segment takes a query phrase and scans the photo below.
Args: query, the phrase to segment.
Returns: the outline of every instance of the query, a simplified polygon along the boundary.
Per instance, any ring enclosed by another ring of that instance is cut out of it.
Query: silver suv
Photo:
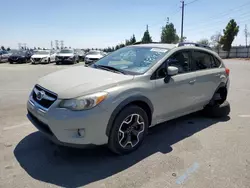
[[[218,55],[207,47],[192,43],[168,44],[153,43],[151,44],[138,44],[122,48],[104,57],[89,67],[77,66],[59,71],[48,75],[40,79],[31,92],[27,105],[29,119],[40,131],[57,144],[76,147],[84,147],[90,145],[100,145],[107,144],[112,151],[119,154],[130,153],[139,147],[147,134],[148,128],[163,122],[194,112],[202,110],[208,115],[216,117],[228,115],[230,111],[230,106],[226,101],[229,84],[229,72]]]

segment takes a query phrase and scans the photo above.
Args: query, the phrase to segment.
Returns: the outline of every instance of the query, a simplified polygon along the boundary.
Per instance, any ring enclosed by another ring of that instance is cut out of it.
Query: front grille
[[[30,120],[34,122],[34,123],[37,128],[38,129],[45,133],[49,134],[49,135],[53,136],[53,134],[48,125],[46,124],[45,124],[38,119],[29,111],[28,110],[28,115],[31,119]]]
[[[45,108],[49,108],[56,100],[57,99],[57,95],[42,88],[37,85],[36,85],[33,90],[32,95],[33,100],[43,107]],[[39,100],[37,95],[35,91],[44,92],[44,94],[45,94],[43,98]]]
[[[63,60],[67,59],[69,57],[59,56],[58,55],[58,59]]]
[[[100,59],[98,58],[89,58],[89,60],[94,61],[96,61]]]
[[[33,58],[35,62],[36,61],[40,61],[42,59],[40,58]]]

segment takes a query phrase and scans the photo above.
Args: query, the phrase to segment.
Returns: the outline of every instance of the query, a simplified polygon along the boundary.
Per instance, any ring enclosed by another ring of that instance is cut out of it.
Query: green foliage
[[[143,37],[141,41],[143,43],[151,43],[152,41],[152,39],[148,30],[147,28],[146,31],[144,33]]]
[[[231,46],[232,48],[232,43],[237,35],[239,31],[239,27],[233,18],[232,20],[230,20],[226,27],[223,31],[223,35],[220,39],[220,44],[222,45],[222,49],[226,51],[230,52]],[[229,52],[228,55],[229,57]]]
[[[174,28],[174,24],[172,23],[167,23],[165,27],[162,28],[161,38],[161,42],[164,43],[177,43],[179,41],[179,37],[176,33],[176,29]]]
[[[130,39],[130,44],[134,44],[136,41],[135,35],[133,33],[133,35]]]
[[[196,42],[199,44],[201,44],[209,46],[209,40],[204,38],[205,39],[202,39]]]

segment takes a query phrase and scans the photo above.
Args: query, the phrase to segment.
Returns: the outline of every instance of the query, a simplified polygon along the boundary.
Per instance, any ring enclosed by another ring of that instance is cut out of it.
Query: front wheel
[[[109,137],[108,146],[111,151],[115,153],[120,155],[125,154],[127,154],[136,150],[142,143],[147,133],[149,124],[147,113],[141,108],[138,106],[132,105],[127,107],[119,113],[114,122]]]

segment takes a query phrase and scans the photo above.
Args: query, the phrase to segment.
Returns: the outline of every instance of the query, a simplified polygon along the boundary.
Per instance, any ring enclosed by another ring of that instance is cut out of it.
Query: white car
[[[55,62],[56,58],[55,60],[56,56],[56,52],[48,50],[40,50],[42,51],[38,51],[33,55],[32,55],[31,59],[31,63],[33,64],[44,63],[48,63]]]
[[[106,55],[104,52],[95,50],[93,50],[87,53],[84,60],[86,65],[89,65],[100,59]]]

